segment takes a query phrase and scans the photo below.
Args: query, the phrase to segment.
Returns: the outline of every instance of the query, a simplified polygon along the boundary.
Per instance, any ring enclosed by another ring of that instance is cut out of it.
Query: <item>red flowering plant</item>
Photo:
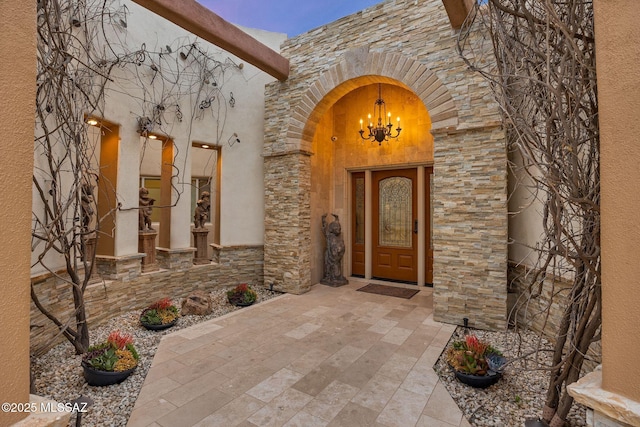
[[[476,336],[472,334],[465,336],[464,340],[454,342],[447,352],[447,362],[455,371],[473,375],[482,376],[500,372],[506,362],[501,352],[488,343],[482,341]]]
[[[110,333],[106,341],[90,347],[83,357],[83,362],[94,369],[102,371],[117,372],[125,371],[137,367],[139,356],[133,344],[133,337],[128,334],[124,334],[117,330]]]
[[[241,284],[232,289],[227,292],[227,296],[230,303],[236,305],[249,305],[254,303],[257,299],[257,293],[247,284]]]
[[[141,314],[140,320],[143,325],[164,325],[172,323],[179,317],[179,313],[177,307],[171,302],[170,298],[166,297],[152,304],[143,310]]]

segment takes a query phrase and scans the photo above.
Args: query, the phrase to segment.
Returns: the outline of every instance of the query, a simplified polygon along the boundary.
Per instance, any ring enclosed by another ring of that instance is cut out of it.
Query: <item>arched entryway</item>
[[[452,96],[436,75],[425,65],[405,56],[394,53],[369,53],[367,48],[358,48],[345,53],[339,62],[325,71],[300,97],[293,100],[289,116],[282,123],[287,129],[285,138],[265,142],[264,154],[267,172],[265,179],[266,190],[265,221],[265,281],[290,292],[305,292],[318,276],[320,245],[320,217],[328,210],[341,213],[346,218],[350,198],[348,190],[352,171],[415,167],[425,168],[433,165],[433,130],[456,129],[458,122],[457,112]],[[389,102],[393,100],[402,109],[397,114],[405,117],[403,124],[406,129],[402,136],[405,145],[384,145],[373,150],[356,148],[360,115],[370,111],[377,96],[378,84],[382,84]],[[321,158],[338,160],[338,164],[331,166],[324,165],[322,171],[312,164]],[[339,162],[349,155],[360,157],[356,162]],[[279,203],[271,206],[271,194],[280,194]],[[335,155],[324,152],[337,147],[338,151]],[[332,145],[331,137],[337,137],[336,145]],[[350,251],[347,260],[351,259]]]
[[[322,235],[320,223],[323,213],[335,213],[340,216],[347,241],[351,244],[352,183],[356,173],[365,173],[365,186],[372,190],[377,171],[413,169],[417,178],[418,232],[432,231],[433,255],[434,317],[458,324],[467,316],[475,326],[501,327],[506,319],[507,222],[506,209],[506,155],[503,132],[493,110],[487,107],[487,89],[476,83],[463,64],[454,63],[443,71],[443,61],[437,64],[448,84],[425,63],[398,53],[371,52],[366,47],[349,50],[319,73],[318,62],[312,55],[297,59],[296,74],[287,82],[267,86],[264,156],[265,162],[265,216],[264,281],[276,289],[293,293],[305,293],[320,277]],[[411,123],[403,122],[404,140],[365,148],[359,140],[359,119],[374,107],[378,84],[382,84],[383,98],[398,97],[400,106],[409,98],[423,110]],[[420,258],[419,284],[426,282],[427,263]],[[417,245],[424,245],[417,257],[427,254],[427,237],[419,237]],[[352,270],[351,258],[355,251],[351,247],[345,260],[348,274]],[[364,259],[373,264],[373,249]],[[433,221],[426,227],[427,208]],[[373,227],[366,230],[372,243]],[[426,182],[432,169],[434,180]],[[315,71],[305,74],[304,66]],[[411,138],[409,129],[419,135]],[[426,198],[427,186],[432,199]]]
[[[358,79],[362,85],[354,88],[329,107],[318,122],[312,143],[311,170],[311,283],[318,283],[322,277],[324,246],[324,238],[321,231],[322,214],[336,214],[340,219],[347,250],[343,262],[345,275],[422,284],[433,282],[429,272],[432,261],[431,240],[428,235],[431,218],[427,208],[430,196],[428,176],[433,167],[433,140],[430,116],[421,99],[399,82],[378,76],[370,76],[365,79]],[[381,93],[388,113],[401,118],[402,130],[399,136],[382,142],[363,140],[359,134],[359,120],[373,113],[374,103]]]

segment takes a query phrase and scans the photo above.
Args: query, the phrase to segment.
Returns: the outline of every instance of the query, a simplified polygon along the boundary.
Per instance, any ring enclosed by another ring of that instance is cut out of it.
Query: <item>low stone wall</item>
[[[220,262],[204,265],[193,265],[190,269],[174,270],[160,270],[124,280],[105,280],[90,284],[85,291],[86,311],[90,327],[101,324],[112,318],[132,310],[142,309],[162,297],[181,298],[198,289],[210,291],[218,287],[247,283],[257,286],[264,286],[263,274],[264,252],[262,246],[237,246],[220,248]],[[42,304],[63,322],[73,316],[73,301],[70,285],[52,275],[45,275],[32,278],[32,282]],[[63,340],[54,324],[45,317],[32,302],[31,307],[31,330],[30,345],[32,354],[41,354]]]
[[[556,277],[546,279],[539,296],[531,299],[531,295],[538,292],[538,285],[531,287],[531,282],[534,275],[533,271],[525,266],[510,265],[508,273],[511,292],[515,293],[515,302],[509,316],[510,323],[522,328],[527,328],[541,334],[551,342],[555,342],[556,334],[559,329],[563,313],[572,284],[570,280]],[[589,350],[587,359],[582,370],[588,372],[594,369],[601,361],[601,341],[592,344]]]

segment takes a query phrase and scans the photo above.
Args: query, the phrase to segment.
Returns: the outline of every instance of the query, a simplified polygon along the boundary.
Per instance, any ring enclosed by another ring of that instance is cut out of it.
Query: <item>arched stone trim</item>
[[[450,92],[434,72],[424,64],[399,53],[368,52],[368,47],[349,50],[345,53],[341,61],[327,70],[313,83],[294,108],[291,114],[287,136],[289,140],[299,140],[301,149],[310,150],[316,127],[326,110],[344,95],[361,86],[374,83],[388,83],[401,86],[415,93],[422,101],[430,114],[433,132],[448,129],[456,129],[458,125],[458,111]]]

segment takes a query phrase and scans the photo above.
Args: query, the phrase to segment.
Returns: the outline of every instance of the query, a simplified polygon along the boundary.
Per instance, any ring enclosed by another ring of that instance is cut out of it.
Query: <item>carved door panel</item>
[[[373,241],[372,248],[373,252],[372,273],[374,278],[411,282],[417,282],[417,205],[416,201],[417,191],[417,169],[408,169],[406,170],[378,171],[373,173],[372,180]]]
[[[351,274],[354,276],[364,277],[365,273],[365,176],[363,172],[359,172],[352,175],[352,225],[351,229],[352,255],[352,270]]]

